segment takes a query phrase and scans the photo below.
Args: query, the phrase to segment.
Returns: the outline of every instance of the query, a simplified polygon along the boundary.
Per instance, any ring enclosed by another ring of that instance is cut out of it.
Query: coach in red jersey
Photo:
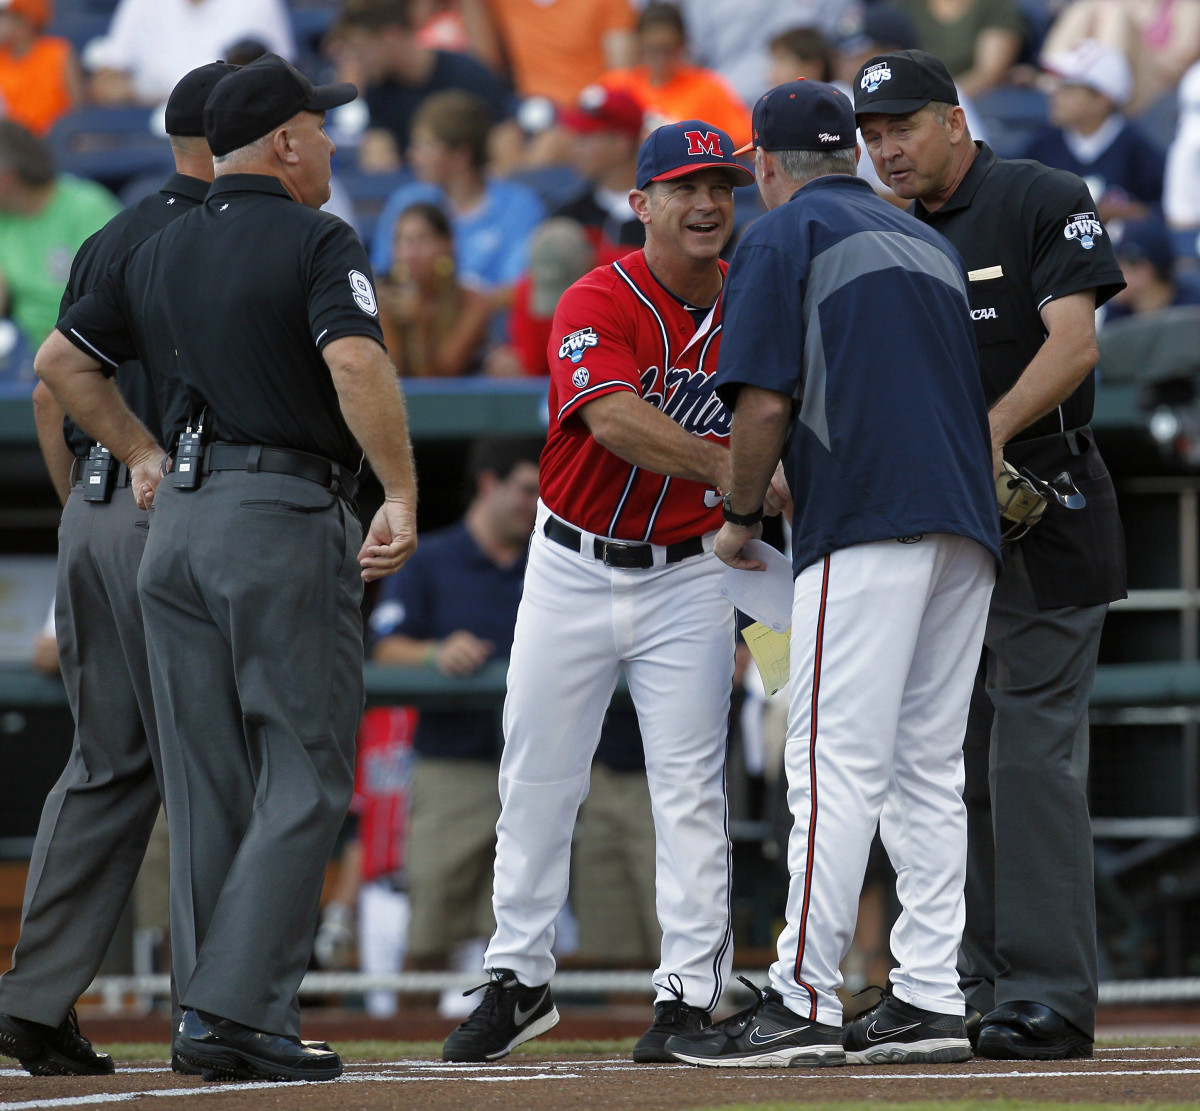
[[[594,270],[570,287],[558,304],[550,346],[550,425],[540,465],[541,496],[509,669],[493,904],[497,926],[484,959],[490,978],[482,1004],[446,1041],[442,1057],[450,1061],[494,1060],[559,1022],[551,994],[553,923],[566,898],[572,833],[604,715],[623,669],[639,716],[657,838],[657,909],[663,935],[653,1023],[634,1048],[634,1061],[672,1061],[663,1048],[669,1035],[702,1029],[724,989],[732,958],[724,758],[734,647],[734,610],[715,590],[722,566],[711,553],[728,473],[729,413],[712,391],[721,331],[721,293],[726,267],[719,257],[733,229],[733,188],[754,178],[734,157],[730,136],[700,120],[659,127],[642,144],[630,206],[647,231],[645,249]]]

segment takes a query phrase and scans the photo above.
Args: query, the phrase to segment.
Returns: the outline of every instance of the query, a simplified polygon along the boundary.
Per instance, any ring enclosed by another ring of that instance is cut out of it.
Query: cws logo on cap
[[[888,62],[883,62],[865,68],[860,79],[859,87],[869,93],[875,93],[884,82],[891,80],[892,74]]]
[[[651,132],[639,150],[637,169],[637,188],[643,191],[650,182],[670,180],[706,169],[720,169],[726,171],[735,186],[752,184],[754,180],[752,172],[736,160],[733,141],[726,132],[698,118],[664,125]]]

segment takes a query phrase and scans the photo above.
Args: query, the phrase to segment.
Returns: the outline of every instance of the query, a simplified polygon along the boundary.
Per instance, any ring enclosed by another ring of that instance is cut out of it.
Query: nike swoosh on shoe
[[[756,1026],[749,1032],[748,1039],[752,1044],[759,1045],[763,1045],[771,1043],[792,1035],[802,1033],[808,1028],[807,1026],[779,1032],[762,1037],[758,1037],[761,1031],[760,1027]]]
[[[915,1028],[922,1023],[918,1022],[903,1026],[886,1030],[877,1030],[874,1022],[872,1022],[866,1031],[867,1038],[872,1041],[880,1041],[886,1038],[903,1033]]]
[[[514,1020],[518,1025],[522,1025],[530,1019],[544,1000],[549,989],[547,987],[535,1003],[528,1009],[523,1011],[518,1003],[514,1005]]]

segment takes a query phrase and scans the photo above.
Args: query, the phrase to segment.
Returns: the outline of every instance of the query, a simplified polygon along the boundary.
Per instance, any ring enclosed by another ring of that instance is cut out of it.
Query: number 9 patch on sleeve
[[[378,316],[378,307],[373,287],[369,279],[361,271],[351,270],[348,275],[353,297],[358,306],[365,312],[373,316]]]

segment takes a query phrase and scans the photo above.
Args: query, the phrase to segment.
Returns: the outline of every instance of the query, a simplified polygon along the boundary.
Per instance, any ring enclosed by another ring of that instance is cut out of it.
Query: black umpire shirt
[[[954,193],[938,211],[928,212],[918,200],[908,210],[948,238],[961,254],[968,270],[970,300],[986,398],[989,406],[1010,389],[1040,349],[1048,334],[1039,311],[1050,301],[1095,288],[1097,308],[1125,286],[1123,276],[1085,183],[1076,175],[1027,160],[1000,160],[986,144],[978,143],[979,153]],[[1005,448],[1005,458],[1047,480],[1067,469],[1088,501],[1086,509],[1071,512],[1051,503],[1042,521],[1020,542],[1040,606],[1094,605],[1125,596],[1124,542],[1111,480],[1088,427],[1094,406],[1095,372],[1057,409],[1018,434]]]
[[[207,440],[266,445],[314,453],[355,472],[362,454],[343,418],[332,378],[320,351],[334,339],[361,334],[384,345],[366,252],[352,229],[339,218],[294,201],[277,179],[268,175],[230,174],[217,177],[204,203],[135,248],[106,274],[94,291],[71,308],[57,327],[78,347],[111,367],[140,354],[152,378],[180,383],[193,419],[206,411]],[[164,414],[164,446],[173,446],[189,414],[174,411]]]
[[[130,249],[202,202],[209,188],[209,182],[175,172],[160,189],[120,212],[82,244],[73,260],[69,279],[60,306],[60,317],[95,286],[114,262],[122,258]],[[130,360],[115,368],[105,364],[106,371],[114,372],[117,386],[130,408],[156,438],[162,437],[160,406],[148,377],[137,360]],[[64,438],[75,456],[85,456],[93,441],[69,417],[64,419]]]

